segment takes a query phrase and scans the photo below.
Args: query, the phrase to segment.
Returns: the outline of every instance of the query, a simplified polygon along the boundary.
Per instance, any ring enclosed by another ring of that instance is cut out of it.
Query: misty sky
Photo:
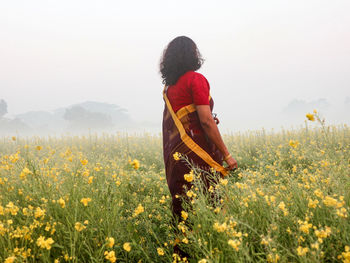
[[[196,42],[206,61],[200,71],[206,76],[211,86],[211,94],[215,102],[215,111],[221,119],[221,127],[226,130],[255,129],[288,125],[288,121],[280,113],[294,99],[310,102],[322,98],[327,99],[333,112],[342,111],[342,105],[350,93],[350,0],[324,0],[212,1],[174,1],[160,0],[138,1],[46,0],[24,1],[13,0],[0,2],[0,98],[7,100],[9,116],[31,110],[49,110],[89,100],[116,104],[129,110],[132,117],[137,120],[160,123],[163,109],[162,86],[158,65],[162,51],[169,41],[180,35],[189,36]],[[333,114],[334,122],[346,122],[345,114]],[[300,124],[306,118],[302,114]]]

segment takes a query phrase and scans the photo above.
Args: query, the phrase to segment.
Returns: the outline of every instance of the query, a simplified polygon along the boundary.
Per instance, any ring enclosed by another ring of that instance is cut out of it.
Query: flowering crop
[[[170,208],[171,198],[165,178],[160,137],[147,134],[133,137],[124,134],[82,137],[23,138],[19,136],[0,139],[0,262],[184,262],[188,260],[173,254],[174,244],[191,255],[190,262],[335,262],[350,262],[350,217],[350,130],[347,126],[335,127],[326,126],[316,111],[306,116],[308,126],[304,129],[268,133],[264,131],[248,132],[244,134],[224,136],[225,141],[238,163],[239,169],[229,176],[218,180],[206,190],[201,183],[200,169],[196,167],[182,177],[193,186],[186,190],[186,203],[178,222],[173,222]],[[186,162],[186,155],[176,152],[173,157],[178,162]],[[323,123],[321,128],[313,127],[315,120]],[[215,178],[215,171],[208,171],[205,175]]]

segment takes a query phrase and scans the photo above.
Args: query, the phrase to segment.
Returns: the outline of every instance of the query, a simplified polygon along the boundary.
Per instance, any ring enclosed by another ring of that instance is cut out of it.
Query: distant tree
[[[65,113],[63,117],[65,120],[69,121],[70,125],[70,128],[77,129],[84,129],[91,128],[96,129],[107,128],[113,126],[112,122],[111,117],[105,114],[97,112],[92,112],[87,110],[80,106],[75,106],[69,109],[66,109]]]
[[[69,121],[76,122],[82,121],[88,117],[88,111],[83,108],[84,107],[79,106],[75,106],[69,109],[66,109],[64,116],[63,115],[64,119],[65,119]]]
[[[84,108],[86,110],[90,112],[97,113],[101,113],[107,116],[110,116],[112,120],[112,123],[116,125],[121,125],[124,123],[131,122],[130,117],[125,109],[122,108],[117,105],[113,104],[97,102],[93,101],[87,101],[74,106],[80,106]]]
[[[1,99],[0,102],[0,118],[2,118],[7,112],[7,102],[6,104],[5,100]]]

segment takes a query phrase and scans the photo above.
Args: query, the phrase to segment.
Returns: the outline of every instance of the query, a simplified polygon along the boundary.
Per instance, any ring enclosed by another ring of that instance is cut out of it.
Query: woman
[[[217,127],[219,120],[212,117],[213,101],[209,94],[210,87],[208,82],[204,76],[196,72],[201,66],[203,61],[195,43],[189,37],[181,36],[172,40],[164,51],[160,64],[160,70],[165,88],[163,94],[165,103],[165,107],[163,117],[163,150],[167,181],[170,192],[172,196],[172,210],[175,217],[180,218],[182,209],[181,200],[180,195],[184,196],[184,186],[191,187],[190,183],[185,180],[184,175],[190,173],[190,167],[176,157],[178,153],[187,156],[189,160],[202,169],[209,170],[211,167],[224,176],[228,171],[237,168],[237,161],[232,157],[224,143]],[[228,168],[222,167],[223,159],[228,164]],[[208,184],[208,179],[204,178],[206,184]]]

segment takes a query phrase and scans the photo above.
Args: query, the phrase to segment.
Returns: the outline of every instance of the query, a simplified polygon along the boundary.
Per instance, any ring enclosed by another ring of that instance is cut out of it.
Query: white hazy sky
[[[160,123],[163,107],[161,94],[162,86],[158,69],[159,59],[164,48],[170,40],[179,35],[189,36],[195,41],[206,60],[200,72],[206,76],[211,86],[211,92],[215,102],[215,111],[220,115],[223,129],[255,129],[287,125],[288,120],[274,122],[275,118],[289,102],[296,98],[309,102],[325,97],[335,108],[344,103],[345,98],[350,95],[350,0],[292,0],[220,1],[150,0],[146,1],[90,0],[44,0],[26,1],[13,0],[0,2],[0,98],[7,100],[9,113],[13,115],[31,110],[49,110],[88,100],[118,104],[128,110],[134,119],[151,121]],[[342,118],[333,121],[345,122]],[[304,114],[300,119],[301,124],[304,119]]]

